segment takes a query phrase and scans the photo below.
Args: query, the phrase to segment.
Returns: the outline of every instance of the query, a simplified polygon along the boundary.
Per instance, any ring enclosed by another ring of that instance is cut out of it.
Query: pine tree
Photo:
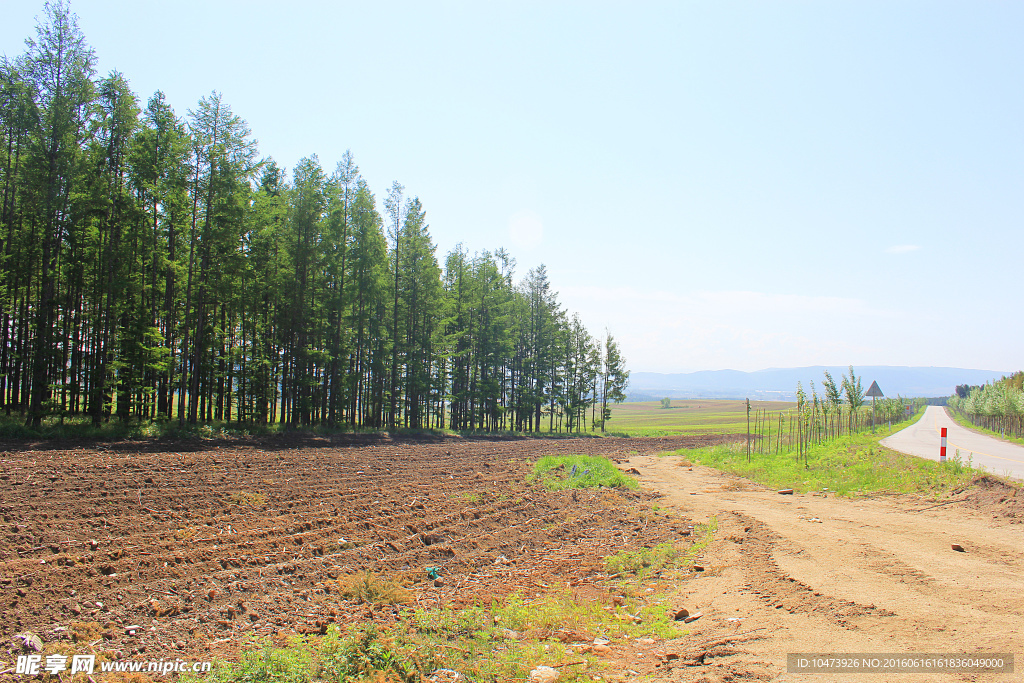
[[[628,384],[629,376],[629,371],[625,369],[625,360],[621,354],[618,344],[610,333],[606,330],[603,359],[602,388],[601,400],[602,408],[602,432],[605,432],[605,424],[611,417],[611,411],[608,405],[609,401],[619,403],[625,400],[625,390]]]

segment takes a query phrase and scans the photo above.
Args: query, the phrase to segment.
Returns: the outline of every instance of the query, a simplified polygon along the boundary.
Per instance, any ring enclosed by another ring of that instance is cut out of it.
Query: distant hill
[[[848,367],[834,366],[812,366],[800,368],[767,369],[754,372],[726,370],[671,374],[644,372],[631,372],[627,400],[636,401],[657,400],[664,397],[677,398],[748,398],[763,400],[794,400],[797,381],[801,382],[805,390],[809,390],[812,380],[820,396],[825,369],[829,370],[837,384],[841,383],[842,375],[848,372]],[[855,367],[854,371],[861,379],[865,390],[876,380],[886,396],[921,397],[938,397],[951,395],[958,384],[979,385],[1012,373],[981,370],[941,367],[869,366]]]

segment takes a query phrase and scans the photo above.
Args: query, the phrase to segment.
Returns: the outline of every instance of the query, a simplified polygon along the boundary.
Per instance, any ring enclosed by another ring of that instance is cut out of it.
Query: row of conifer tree
[[[458,429],[573,430],[604,424],[610,402],[622,400],[628,374],[612,335],[597,340],[560,306],[542,265],[515,280],[513,259],[503,250],[471,254],[458,246],[439,263],[420,201],[395,182],[379,204],[348,152],[330,173],[314,155],[300,160],[290,174],[270,159],[260,158],[248,126],[215,92],[179,117],[159,91],[143,105],[122,74],[95,75],[95,57],[65,3],[50,3],[21,57],[3,61],[0,78],[0,401],[8,414],[17,410],[35,427],[48,415],[89,415],[93,420],[168,418],[190,423],[213,421]]]

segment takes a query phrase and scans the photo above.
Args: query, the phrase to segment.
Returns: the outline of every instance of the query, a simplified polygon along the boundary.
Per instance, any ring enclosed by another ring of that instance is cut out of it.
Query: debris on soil
[[[778,494],[783,495],[793,495],[794,493],[794,489],[790,488],[786,489],[778,490]]]
[[[1020,487],[986,474],[974,478],[971,489],[963,499],[971,507],[1009,519],[1016,523],[1024,524],[1024,490]]]
[[[961,552],[965,552],[965,550],[962,545],[954,543],[955,544],[951,544],[951,549],[954,551]]]
[[[529,674],[527,681],[530,683],[555,683],[561,675],[557,669],[547,666],[540,665],[534,668]]]
[[[39,636],[31,632],[24,632],[16,635],[14,639],[17,645],[18,645],[24,650],[30,652],[42,652],[43,648],[43,643]]]
[[[697,611],[687,616],[683,619],[684,623],[690,623],[699,619],[703,616],[702,611]]]
[[[467,680],[463,674],[457,671],[450,669],[438,669],[430,673],[428,679],[429,683],[465,683]]]

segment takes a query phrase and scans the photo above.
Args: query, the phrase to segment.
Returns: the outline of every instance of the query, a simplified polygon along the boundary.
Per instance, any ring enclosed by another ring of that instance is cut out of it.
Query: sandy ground
[[[670,660],[659,669],[665,680],[702,681],[764,680],[783,681],[1011,681],[1024,681],[1020,660],[1014,674],[788,674],[788,653],[1014,653],[1020,659],[1024,642],[1024,532],[1013,490],[989,481],[995,489],[981,505],[976,494],[965,494],[952,503],[938,505],[912,496],[849,500],[826,494],[782,495],[705,467],[688,467],[680,457],[633,457],[621,466],[637,468],[644,486],[664,494],[664,502],[696,522],[717,518],[718,534],[702,560],[705,570],[700,580],[683,583],[676,601],[706,615],[691,625],[698,642],[719,644],[696,652],[690,637],[687,654],[676,661],[699,657],[703,666],[673,666]],[[953,551],[952,544],[962,545],[964,552]]]

